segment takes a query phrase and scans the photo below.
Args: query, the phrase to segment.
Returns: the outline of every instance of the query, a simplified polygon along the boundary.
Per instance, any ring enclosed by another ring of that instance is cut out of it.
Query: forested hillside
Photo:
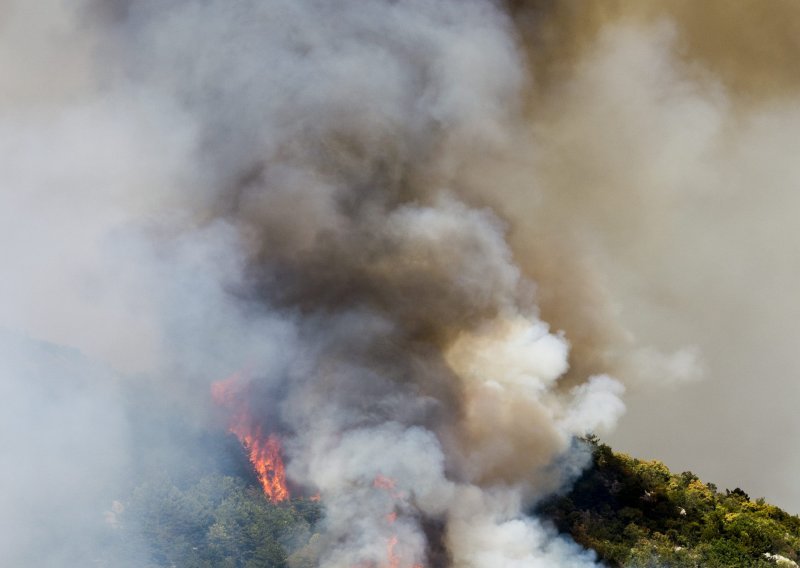
[[[276,567],[310,568],[314,565],[305,549],[309,544],[313,547],[313,528],[322,513],[320,503],[307,499],[295,499],[277,504],[267,501],[260,487],[245,484],[242,479],[228,476],[210,475],[183,489],[166,480],[146,483],[135,490],[127,503],[116,503],[118,511],[109,513],[109,521],[114,527],[112,539],[117,540],[115,551],[127,546],[123,556],[143,555],[144,568],[257,568]]]
[[[569,533],[581,545],[594,549],[602,560],[611,566],[637,567],[710,567],[794,566],[800,555],[800,519],[760,499],[752,500],[742,489],[719,491],[713,483],[704,483],[690,472],[672,474],[662,462],[639,460],[614,451],[594,438],[589,438],[593,453],[592,465],[580,478],[568,494],[551,500],[540,507],[540,512],[551,519],[561,531]]]
[[[560,532],[567,534],[584,547],[595,550],[601,563],[614,567],[710,567],[794,566],[800,555],[800,519],[760,499],[753,500],[741,489],[719,491],[713,484],[704,483],[691,473],[673,474],[659,461],[642,461],[614,451],[594,438],[589,439],[593,462],[568,493],[541,504],[534,513],[550,520]],[[318,524],[324,513],[324,504],[306,497],[275,504],[267,500],[258,485],[237,477],[214,474],[184,485],[163,479],[138,486],[126,502],[116,504],[117,511],[109,513],[115,540],[146,550],[146,567],[209,568],[215,567],[246,568],[311,568],[317,565]]]

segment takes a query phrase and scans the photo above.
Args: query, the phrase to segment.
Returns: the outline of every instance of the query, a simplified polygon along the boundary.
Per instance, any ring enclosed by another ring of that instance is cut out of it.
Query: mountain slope
[[[580,544],[596,552],[600,563],[612,567],[639,568],[726,568],[795,566],[800,554],[800,519],[760,499],[753,501],[742,489],[721,492],[712,484],[704,483],[691,473],[672,474],[662,462],[639,460],[615,451],[591,437],[586,442],[592,454],[591,464],[567,493],[543,502],[534,513]],[[318,564],[320,538],[318,521],[324,516],[324,504],[304,497],[275,505],[266,499],[254,479],[210,473],[200,478],[175,480],[153,479],[139,486],[109,517],[109,550],[114,552],[98,566],[114,566],[122,551],[126,557],[139,556],[138,566],[153,568],[209,568],[221,566],[249,568],[312,568]],[[434,562],[430,568],[443,568]]]
[[[691,471],[673,475],[662,462],[639,460],[615,451],[591,437],[588,441],[592,450],[592,464],[577,481],[569,493],[552,499],[539,507],[539,513],[551,519],[559,530],[570,534],[579,544],[597,551],[599,558],[611,566],[640,567],[702,567],[795,566],[800,554],[800,519],[760,499],[754,501],[741,489],[719,492],[713,484],[704,484]]]

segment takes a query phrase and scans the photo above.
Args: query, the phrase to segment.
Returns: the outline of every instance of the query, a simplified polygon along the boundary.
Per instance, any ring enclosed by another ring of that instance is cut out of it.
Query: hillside
[[[567,494],[550,499],[535,511],[583,546],[594,550],[602,563],[612,567],[696,567],[723,568],[794,566],[800,555],[800,519],[760,499],[752,500],[740,489],[720,491],[688,472],[673,474],[661,462],[637,460],[591,438],[592,463]],[[301,498],[278,504],[270,503],[253,481],[214,473],[184,485],[163,479],[139,486],[125,503],[116,504],[118,511],[110,513],[113,539],[129,547],[136,546],[145,557],[140,564],[152,568],[270,567],[314,568],[319,545],[318,522],[324,513],[324,505],[314,500]]]
[[[719,491],[712,483],[704,483],[690,472],[674,474],[660,461],[642,461],[618,452],[590,437],[593,456],[591,466],[578,480],[568,494],[551,500],[541,506],[539,512],[552,520],[559,530],[570,534],[578,543],[597,552],[599,557],[610,566],[639,567],[714,567],[795,566],[800,554],[800,518],[791,515],[761,499],[753,500],[741,489]]]

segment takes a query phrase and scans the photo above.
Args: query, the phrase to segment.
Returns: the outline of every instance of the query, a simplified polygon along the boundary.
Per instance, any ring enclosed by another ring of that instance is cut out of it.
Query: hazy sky
[[[649,379],[628,388],[628,411],[610,442],[640,457],[662,459],[675,470],[689,469],[723,487],[740,485],[753,496],[764,496],[794,512],[800,511],[800,493],[793,474],[800,464],[800,417],[795,410],[800,388],[796,347],[800,332],[799,260],[800,167],[796,158],[800,120],[800,71],[795,63],[800,47],[800,8],[795,2],[641,1],[584,2],[531,3],[520,8],[520,18],[532,31],[526,41],[541,82],[534,86],[530,112],[540,144],[537,160],[558,214],[554,231],[573,234],[587,264],[601,277],[607,306],[636,343],[667,353],[682,353],[672,376],[691,378],[693,362],[703,379],[654,389],[654,383],[671,383],[669,373],[652,368]]]

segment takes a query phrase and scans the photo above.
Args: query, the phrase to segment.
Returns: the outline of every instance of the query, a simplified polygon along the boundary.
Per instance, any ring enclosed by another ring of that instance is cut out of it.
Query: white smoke
[[[208,382],[244,365],[278,393],[265,417],[284,436],[292,481],[319,489],[327,507],[319,565],[334,568],[399,558],[403,567],[429,563],[433,523],[450,564],[458,568],[592,566],[593,558],[525,512],[575,473],[558,467],[576,435],[611,430],[623,410],[621,385],[584,354],[584,337],[548,324],[548,289],[536,288],[522,242],[528,241],[573,287],[599,287],[589,271],[575,271],[559,256],[574,246],[611,269],[611,290],[636,288],[638,260],[675,246],[653,229],[683,195],[724,186],[731,156],[752,161],[751,178],[765,179],[750,149],[763,136],[779,147],[770,133],[776,115],[752,116],[738,152],[721,152],[730,104],[719,84],[676,65],[670,56],[675,28],[611,29],[579,65],[559,100],[536,110],[531,134],[525,104],[530,78],[512,20],[496,3],[484,0],[322,2],[313,0],[84,3],[70,11],[57,2],[44,20],[33,16],[17,1],[3,41],[40,55],[38,67],[11,66],[1,84],[15,85],[0,107],[0,250],[7,275],[1,283],[0,326],[37,340],[75,348],[107,370],[75,381],[86,389],[38,407],[49,417],[18,433],[4,464],[6,511],[34,502],[33,514],[1,521],[17,565],[65,565],[92,554],[90,539],[81,550],[38,551],[34,528],[44,514],[54,528],[78,519],[103,495],[93,475],[115,486],[132,451],[145,451],[126,439],[138,420],[122,414],[124,386],[131,381],[155,383],[180,410],[204,423]],[[24,352],[3,370],[4,401],[45,399],[60,364],[48,365],[43,377],[20,372],[39,355]],[[680,343],[673,358],[643,349],[632,358],[608,356],[612,367],[691,378],[697,367],[693,350]],[[68,495],[35,493],[47,481],[27,474],[54,468],[68,476]],[[45,441],[53,429],[65,450],[48,459],[18,440]],[[693,273],[647,267],[648,281],[694,283]],[[603,330],[619,325],[603,310],[581,316]],[[699,223],[687,223],[683,245],[699,243]],[[553,225],[577,227],[551,248]],[[614,132],[614,148],[588,132]],[[578,193],[586,176],[595,179],[595,193]],[[17,408],[6,433],[30,415]],[[535,197],[514,195],[528,183]],[[636,208],[647,187],[645,216]],[[657,236],[636,240],[626,231]],[[604,239],[586,246],[586,234]]]

